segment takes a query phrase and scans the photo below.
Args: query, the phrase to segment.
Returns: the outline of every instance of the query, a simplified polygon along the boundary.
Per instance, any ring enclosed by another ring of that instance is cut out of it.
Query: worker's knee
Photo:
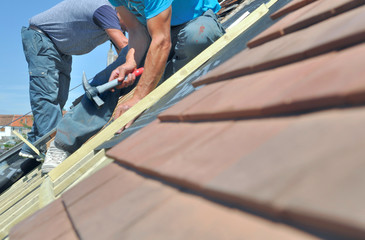
[[[223,35],[225,31],[217,19],[214,13],[210,10],[203,15],[197,18],[190,22],[179,32],[178,36],[178,40],[175,48],[175,52],[179,57],[179,54],[184,57],[190,58],[194,57]]]

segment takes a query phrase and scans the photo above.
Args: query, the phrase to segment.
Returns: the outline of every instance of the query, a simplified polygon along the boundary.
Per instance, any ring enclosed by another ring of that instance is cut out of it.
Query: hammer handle
[[[119,81],[118,79],[115,79],[104,84],[96,87],[99,93],[100,94],[119,85],[125,80],[126,80],[128,76],[126,76],[123,81]],[[133,74],[137,77],[141,75],[143,73],[144,67],[137,69],[134,70],[132,74]]]

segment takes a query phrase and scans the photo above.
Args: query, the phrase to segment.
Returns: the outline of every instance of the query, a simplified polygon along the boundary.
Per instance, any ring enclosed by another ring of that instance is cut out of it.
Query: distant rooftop
[[[10,126],[13,127],[17,127],[32,126],[33,124],[33,116],[31,115],[18,115],[12,114],[14,115],[0,115],[0,127]]]

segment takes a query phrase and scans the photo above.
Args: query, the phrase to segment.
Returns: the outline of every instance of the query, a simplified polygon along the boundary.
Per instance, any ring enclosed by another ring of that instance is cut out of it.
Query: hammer
[[[104,102],[99,96],[100,94],[117,86],[123,82],[118,80],[119,79],[115,79],[106,83],[95,87],[96,86],[91,86],[87,80],[86,76],[84,71],[82,81],[85,92],[87,97],[96,104],[97,107],[99,108],[103,106]],[[136,77],[140,76],[143,72],[144,68],[140,68],[135,70],[134,69],[133,73]],[[126,80],[128,76],[126,76],[124,80]]]

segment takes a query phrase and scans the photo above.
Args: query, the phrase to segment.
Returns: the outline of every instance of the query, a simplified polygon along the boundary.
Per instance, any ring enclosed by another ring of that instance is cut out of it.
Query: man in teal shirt
[[[220,8],[218,0],[136,0],[132,1],[122,0],[108,0],[117,10],[122,17],[125,24],[128,30],[130,43],[129,47],[135,49],[135,62],[127,62],[116,69],[111,75],[110,80],[117,78],[121,79],[142,63],[142,60],[145,56],[144,72],[131,99],[118,107],[116,110],[116,118],[118,117],[144,97],[155,88],[165,72],[164,79],[167,78],[187,63],[217,39],[224,33],[224,30],[218,21],[215,14]],[[125,126],[129,127],[131,123]]]
[[[202,15],[210,9],[215,13],[219,11],[220,7],[219,3],[215,0],[210,0],[206,1],[202,0],[179,0],[141,1],[110,0],[108,1],[116,7],[123,6],[127,8],[130,12],[134,14],[137,18],[143,25],[147,25],[147,20],[152,18],[156,16],[171,6],[171,26],[176,26],[185,23]]]
[[[115,109],[115,119],[121,115],[152,91],[158,84],[172,75],[216,40],[223,35],[225,31],[217,19],[216,12],[221,8],[216,0],[133,0],[128,1],[120,0],[109,0],[111,4],[115,6],[127,30],[129,38],[129,50],[124,64],[117,61],[98,74],[100,81],[103,77],[105,82],[117,78],[122,80],[127,76],[117,91],[104,93],[101,97],[105,103],[99,110],[87,97],[83,98],[82,102],[65,115],[57,127],[57,133],[54,141],[47,153],[42,169],[45,174],[59,164],[71,153],[75,151],[94,134],[100,130],[109,120]],[[132,98],[115,108],[120,94],[127,94],[136,85]],[[138,67],[144,66],[144,71],[138,82],[132,73]],[[130,127],[132,121],[125,126]]]

